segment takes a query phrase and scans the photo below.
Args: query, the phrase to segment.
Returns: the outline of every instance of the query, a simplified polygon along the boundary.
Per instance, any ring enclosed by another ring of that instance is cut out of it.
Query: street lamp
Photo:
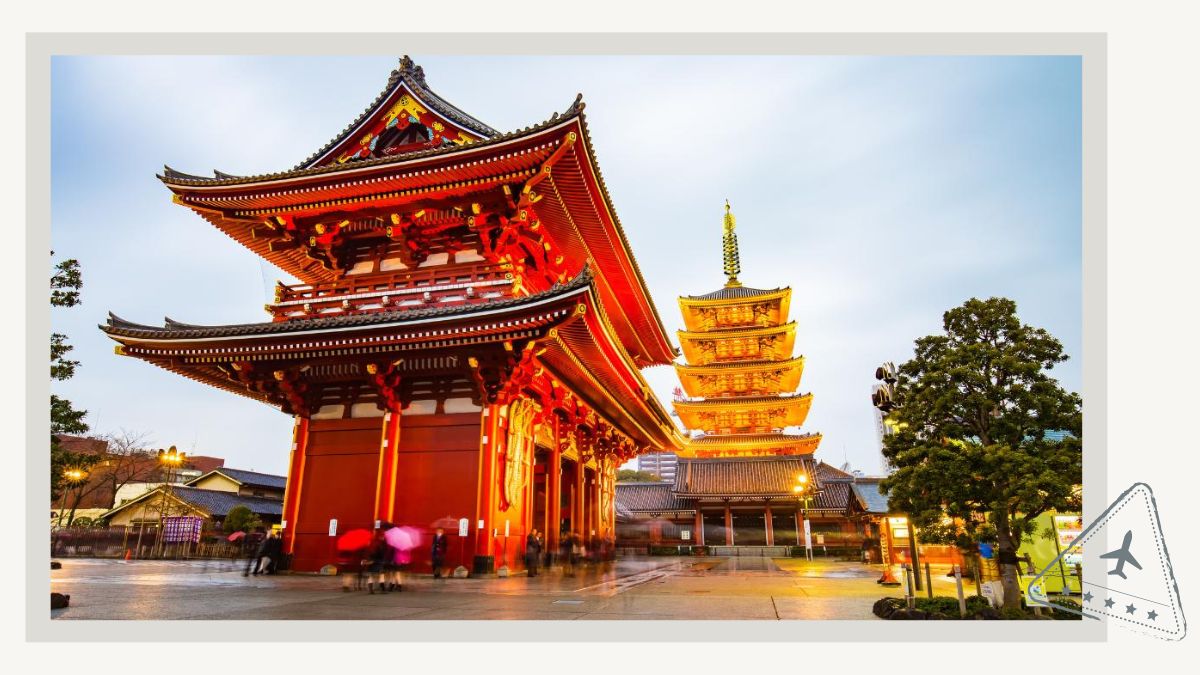
[[[166,468],[166,478],[160,501],[159,515],[158,546],[160,554],[165,550],[165,513],[167,506],[168,494],[171,489],[175,470],[183,465],[186,459],[186,452],[181,452],[177,450],[176,446],[172,445],[167,449],[158,449],[157,458]]]
[[[793,491],[797,496],[801,514],[801,523],[805,530],[805,540],[806,558],[811,554],[810,537],[807,529],[808,523],[806,512],[813,493],[812,487],[809,483],[809,476],[805,473],[801,473],[796,477],[797,483],[793,487]]]
[[[71,514],[67,523],[68,528],[72,524],[77,506],[81,498],[79,493],[88,476],[88,472],[81,468],[73,467],[66,469],[63,473],[63,477],[68,486],[68,491],[73,487],[76,491],[76,497],[70,510]],[[58,525],[61,526],[64,511],[61,507],[59,510]]]

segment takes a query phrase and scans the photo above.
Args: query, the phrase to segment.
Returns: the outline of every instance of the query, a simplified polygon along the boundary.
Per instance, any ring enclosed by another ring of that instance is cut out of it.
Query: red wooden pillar
[[[603,536],[601,529],[600,506],[600,491],[601,487],[600,472],[600,468],[601,462],[597,461],[597,468],[593,473],[589,487],[589,535],[592,540],[591,546],[595,546],[595,542],[597,538]]]
[[[491,404],[484,408],[483,434],[480,441],[479,464],[479,481],[476,512],[476,525],[482,522],[482,527],[476,528],[475,553],[477,560],[475,566],[477,572],[483,572],[484,561],[478,559],[492,556],[493,544],[492,528],[494,524],[493,513],[495,502],[495,457],[498,436],[503,433],[500,423],[499,411],[503,406]]]
[[[574,497],[573,504],[572,530],[582,538],[586,537],[585,509],[586,503],[585,476],[586,472],[581,458],[575,465]]]
[[[547,516],[546,543],[548,551],[556,555],[559,549],[559,531],[561,527],[562,471],[561,436],[560,422],[556,414],[554,420],[554,446],[551,450],[547,469]]]
[[[283,546],[286,553],[293,554],[295,544],[295,533],[297,529],[300,503],[307,450],[309,419],[297,416],[294,423],[293,440],[289,460],[288,476],[285,488],[284,505],[282,516],[283,526]]]
[[[698,508],[695,514],[694,525],[694,540],[698,546],[705,546],[703,517],[702,513]]]
[[[765,514],[764,516],[765,520],[766,542],[766,546],[773,546],[774,544],[772,513],[771,507],[768,503],[765,507]]]
[[[385,413],[382,426],[374,512],[374,519],[380,521],[393,521],[395,517],[395,498],[401,423],[401,412],[398,410]]]
[[[724,509],[724,519],[726,531],[725,534],[725,545],[730,546],[734,546],[734,535],[731,511],[727,502]]]
[[[794,514],[796,538],[796,546],[803,546],[803,541],[802,537],[803,531],[802,527],[803,525],[799,510],[797,510]]]

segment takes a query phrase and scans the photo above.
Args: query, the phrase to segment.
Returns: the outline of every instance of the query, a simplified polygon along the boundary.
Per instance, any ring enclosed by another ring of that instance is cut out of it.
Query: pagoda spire
[[[725,287],[739,287],[743,284],[736,277],[741,272],[736,232],[735,234],[736,220],[730,209],[730,204],[726,199],[723,232],[723,245],[724,273],[729,277]]]

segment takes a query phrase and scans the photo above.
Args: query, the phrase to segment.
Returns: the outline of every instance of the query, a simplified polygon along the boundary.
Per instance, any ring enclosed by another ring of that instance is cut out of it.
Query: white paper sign
[[[691,539],[691,534],[690,530],[681,530],[681,539],[687,541]]]
[[[510,534],[510,521],[506,520],[505,522],[504,535],[507,538]]]
[[[812,546],[812,541],[810,524],[810,520],[806,519],[803,522],[803,527],[805,542],[805,547],[811,550]]]
[[[338,520],[335,518],[329,520],[329,536],[332,537],[336,536],[337,532]]]
[[[458,536],[463,537],[468,535],[469,520],[466,518],[461,518],[458,522]]]

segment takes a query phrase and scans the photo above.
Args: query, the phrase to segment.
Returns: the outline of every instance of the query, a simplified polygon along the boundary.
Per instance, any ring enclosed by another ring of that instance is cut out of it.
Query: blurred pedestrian
[[[448,539],[444,532],[444,528],[437,528],[431,544],[431,558],[434,579],[438,579],[442,578],[442,572],[448,547]]]
[[[540,563],[542,548],[542,542],[537,530],[533,529],[527,536],[526,542],[525,559],[528,577],[534,577],[538,575],[538,568]]]
[[[248,552],[246,567],[242,576],[249,576],[252,572],[257,576],[260,559],[260,555],[266,535],[262,528],[258,528],[252,533],[244,537],[242,544],[244,550]]]
[[[368,554],[367,548],[347,551],[338,550],[337,567],[342,579],[342,588],[344,592],[349,592],[352,586],[355,591],[362,590],[364,585],[364,560]]]
[[[394,560],[394,550],[384,538],[382,531],[377,531],[368,553],[369,564],[368,569],[369,576],[367,586],[369,594],[374,594],[376,586],[382,594],[387,592],[386,582],[389,575],[389,561]]]
[[[572,546],[573,533],[568,531],[560,534],[560,549],[559,554],[562,562],[564,576],[573,577],[575,573],[574,568],[573,544]]]
[[[277,573],[283,554],[282,538],[272,529],[268,534],[265,544],[265,549],[266,569],[260,569],[260,572],[273,575]]]

